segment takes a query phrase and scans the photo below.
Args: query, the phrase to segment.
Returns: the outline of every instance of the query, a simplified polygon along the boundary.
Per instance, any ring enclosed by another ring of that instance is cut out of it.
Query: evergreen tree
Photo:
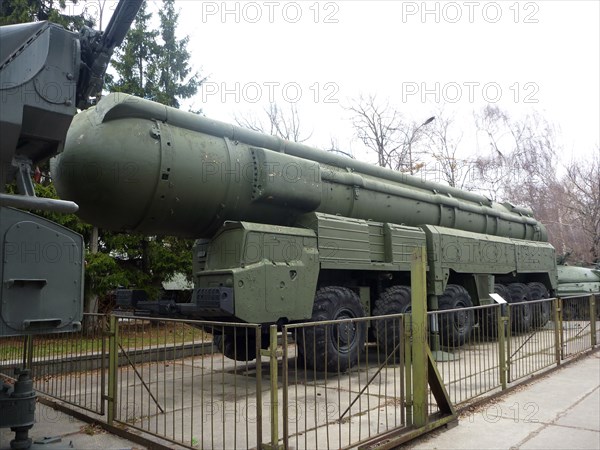
[[[155,101],[174,107],[179,108],[179,99],[189,98],[196,94],[201,83],[198,73],[191,74],[191,68],[189,64],[190,54],[187,49],[189,37],[178,40],[175,35],[177,21],[180,14],[175,11],[174,0],[163,0],[163,8],[159,11],[160,23],[160,34],[163,42],[157,59],[158,83]]]
[[[147,12],[147,2],[144,0],[137,14],[132,28],[128,33],[121,47],[115,51],[112,65],[118,76],[116,82],[110,74],[106,78],[106,88],[113,92],[122,92],[144,98],[150,98],[154,97],[153,87],[156,83],[152,80],[155,72],[154,67],[160,50],[156,40],[159,34],[158,30],[153,30],[150,24],[152,14]]]
[[[84,25],[91,26],[95,25],[90,17],[86,17],[82,14],[69,14],[66,0],[2,0],[0,3],[0,26],[21,23],[47,20],[61,25],[70,30],[80,30]],[[71,0],[69,4],[77,4],[77,0]]]
[[[107,87],[108,91],[124,92],[174,107],[179,108],[179,99],[189,98],[196,94],[202,82],[197,72],[193,74],[189,62],[191,56],[187,48],[190,38],[176,39],[176,28],[179,15],[175,10],[174,0],[163,0],[163,8],[159,11],[160,25],[159,30],[152,29],[152,14],[147,12],[147,6],[145,1],[137,14],[133,29],[129,31],[121,50],[116,52],[112,65],[116,72],[117,77],[107,77]]]

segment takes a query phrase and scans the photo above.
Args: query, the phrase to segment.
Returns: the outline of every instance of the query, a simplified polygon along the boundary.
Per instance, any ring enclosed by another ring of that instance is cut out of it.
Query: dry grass
[[[119,321],[119,344],[126,349],[174,345],[185,343],[199,343],[213,340],[211,336],[202,330],[182,322],[163,321],[155,320],[126,319]],[[108,345],[108,327],[104,324],[97,324],[80,332],[72,333],[65,333],[33,336],[33,358],[43,358],[69,355],[78,356],[99,352]],[[17,361],[23,358],[24,348],[27,338],[23,336],[0,338],[0,361]]]

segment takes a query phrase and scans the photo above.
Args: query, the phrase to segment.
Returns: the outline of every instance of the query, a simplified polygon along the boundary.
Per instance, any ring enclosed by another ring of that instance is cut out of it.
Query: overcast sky
[[[179,33],[189,35],[192,64],[208,79],[199,95],[184,105],[202,109],[208,117],[232,122],[234,115],[259,111],[272,99],[283,105],[288,101],[297,102],[304,128],[313,134],[309,143],[326,148],[332,137],[337,139],[341,148],[360,155],[362,145],[354,139],[349,114],[341,107],[360,95],[376,94],[382,101],[387,99],[409,119],[420,122],[434,114],[437,103],[445,103],[469,131],[473,126],[473,111],[481,109],[487,102],[496,103],[516,118],[536,109],[560,129],[565,160],[598,151],[600,117],[600,1],[405,2],[401,1],[305,1],[297,2],[277,1],[253,2],[180,0],[176,3],[180,11]],[[475,142],[469,137],[464,142],[464,152],[475,151]],[[153,12],[161,1],[150,0]]]

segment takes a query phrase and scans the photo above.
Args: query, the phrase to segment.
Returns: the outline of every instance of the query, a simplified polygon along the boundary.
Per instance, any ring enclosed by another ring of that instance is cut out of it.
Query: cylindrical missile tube
[[[428,224],[493,235],[541,241],[547,240],[546,230],[526,209],[495,203],[483,196],[379,167],[300,144],[291,142],[123,94],[109,94],[98,105],[79,114],[74,118],[63,152],[52,166],[59,195],[79,203],[81,218],[99,227],[116,230],[175,235],[198,238],[210,238],[225,221],[244,221],[292,226],[300,215],[315,211],[355,218],[415,226]]]

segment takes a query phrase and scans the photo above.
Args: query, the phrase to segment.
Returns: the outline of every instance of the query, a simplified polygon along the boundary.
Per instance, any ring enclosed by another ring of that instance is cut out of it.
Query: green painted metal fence
[[[562,299],[546,299],[522,304],[494,305],[455,310],[413,314],[288,325],[281,328],[262,329],[259,325],[174,320],[140,317],[88,316],[82,333],[0,339],[0,373],[9,383],[15,366],[28,365],[40,393],[102,422],[119,425],[136,433],[143,432],[189,448],[334,448],[394,444],[453,419],[453,411],[562,363],[598,345],[600,326],[596,297],[589,295]],[[366,326],[370,341],[349,367],[314,371],[315,361],[306,361],[306,357],[321,358],[323,353],[300,348],[308,341],[301,337],[315,327],[336,328],[337,332],[324,334],[342,339],[356,326]],[[465,313],[472,318],[472,328],[462,343],[442,334],[463,323]],[[234,330],[238,339],[227,349],[213,345],[213,336]],[[527,306],[534,318],[526,328],[514,322],[515,312]],[[433,321],[437,322],[439,346],[429,353],[426,337]],[[386,321],[386,335],[374,336],[377,321]],[[257,356],[248,363],[223,356],[222,349],[230,356]],[[436,387],[436,372],[442,381]],[[444,403],[445,394],[451,402]]]

